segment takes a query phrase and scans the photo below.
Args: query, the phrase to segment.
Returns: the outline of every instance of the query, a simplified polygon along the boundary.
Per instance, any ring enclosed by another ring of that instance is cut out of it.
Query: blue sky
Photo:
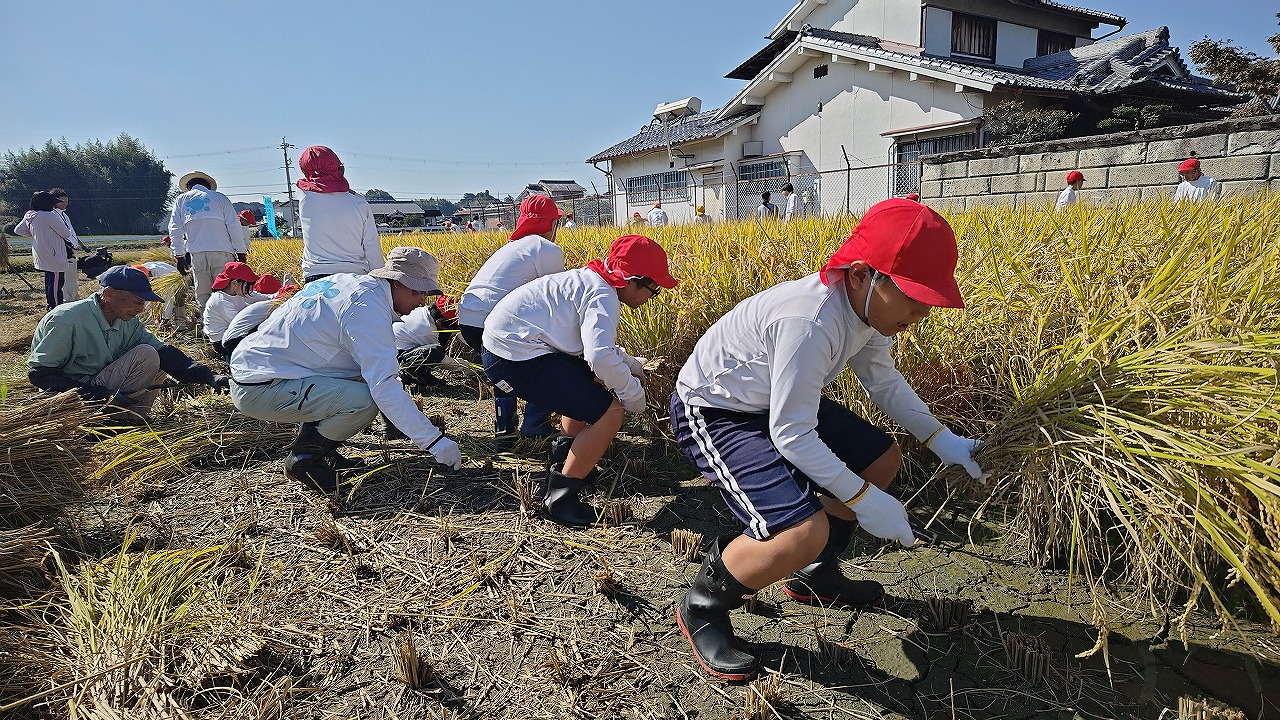
[[[503,197],[538,179],[573,178],[588,188],[605,177],[582,161],[640,129],[657,103],[697,94],[707,110],[724,103],[743,83],[722,76],[765,45],[764,35],[790,10],[792,0],[652,0],[641,4],[572,0],[468,2],[350,2],[280,0],[262,3],[137,0],[98,2],[72,0],[56,8],[8,0],[3,3],[7,44],[0,53],[8,98],[0,120],[0,149],[16,150],[64,136],[71,144],[129,133],[145,143],[177,176],[190,169],[207,170],[234,201],[284,195],[279,142],[329,145],[344,159],[353,188],[385,188],[398,198],[449,197],[486,190]],[[1184,55],[1189,44],[1205,36],[1233,41],[1269,58],[1280,3],[1244,0],[1213,3],[1158,0],[1071,0],[1077,4],[1127,17],[1126,34],[1167,24]]]

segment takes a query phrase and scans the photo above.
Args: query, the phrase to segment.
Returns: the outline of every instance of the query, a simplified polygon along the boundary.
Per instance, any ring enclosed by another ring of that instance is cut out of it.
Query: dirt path
[[[282,478],[283,443],[273,441],[222,453],[163,486],[101,492],[62,521],[63,535],[92,557],[114,552],[132,526],[140,547],[195,547],[238,542],[250,558],[261,558],[261,581],[245,626],[262,640],[253,670],[263,677],[292,679],[285,718],[742,718],[750,696],[765,696],[780,718],[1158,718],[1183,696],[1218,698],[1259,718],[1280,708],[1280,647],[1264,628],[1249,626],[1247,636],[1219,636],[1212,617],[1192,618],[1190,652],[1159,621],[1108,600],[1110,679],[1103,653],[1076,659],[1096,644],[1093,597],[1077,578],[1027,566],[1017,538],[1002,536],[997,525],[977,524],[969,544],[968,507],[949,508],[933,526],[943,532],[939,544],[914,550],[892,550],[860,532],[844,558],[845,572],[879,579],[891,595],[883,609],[859,613],[800,605],[767,588],[753,609],[733,614],[740,635],[756,645],[769,672],[751,687],[710,682],[698,669],[671,615],[701,560],[674,557],[670,531],[687,527],[708,539],[736,528],[714,489],[657,441],[628,434],[603,462],[614,500],[631,519],[584,532],[561,529],[522,508],[521,497],[535,487],[544,448],[532,444],[485,458],[489,403],[480,399],[475,376],[450,370],[450,388],[423,401],[427,414],[442,415],[472,461],[459,473],[441,473],[408,443],[383,444],[380,423],[346,448],[377,469],[352,493],[330,501]],[[43,301],[8,274],[0,277],[0,363],[18,368]],[[223,399],[203,399],[197,412],[184,400],[162,424],[209,426],[244,422]],[[410,637],[433,670],[424,690],[409,690],[396,678],[395,648]],[[937,509],[927,497],[912,510],[923,522]],[[909,478],[898,490],[904,497],[914,489]]]

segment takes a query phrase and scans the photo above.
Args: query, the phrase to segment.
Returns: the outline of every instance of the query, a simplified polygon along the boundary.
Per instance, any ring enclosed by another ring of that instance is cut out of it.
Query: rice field
[[[806,218],[788,225],[752,223],[643,229],[666,247],[681,286],[623,317],[620,340],[631,352],[654,359],[647,422],[631,425],[631,456],[613,457],[619,475],[602,501],[614,505],[615,526],[583,535],[530,521],[531,472],[486,445],[485,390],[473,373],[455,376],[456,392],[426,402],[430,412],[444,413],[472,462],[465,480],[434,477],[419,455],[363,441],[372,468],[337,499],[308,505],[300,491],[262,484],[290,429],[247,420],[216,398],[168,398],[164,423],[97,442],[92,454],[66,445],[84,419],[61,405],[31,405],[16,384],[0,410],[10,464],[0,467],[0,500],[39,510],[6,523],[0,551],[13,573],[0,579],[32,598],[0,630],[2,642],[15,616],[31,627],[12,693],[44,692],[38,706],[55,717],[129,716],[290,717],[283,708],[308,695],[313,674],[276,670],[252,682],[244,668],[280,651],[268,635],[308,649],[326,622],[351,625],[385,656],[387,679],[437,704],[411,717],[476,717],[458,710],[459,629],[496,637],[496,654],[463,662],[506,669],[515,655],[532,659],[509,672],[528,673],[581,716],[611,716],[609,698],[649,697],[645,677],[668,677],[645,658],[634,624],[669,625],[645,603],[659,550],[676,569],[695,562],[708,524],[673,526],[670,514],[715,518],[709,507],[667,508],[631,493],[651,474],[690,475],[665,453],[663,408],[677,370],[702,332],[735,303],[761,289],[814,272],[849,234],[857,218]],[[951,527],[962,548],[978,550],[996,533],[1020,549],[1019,562],[1063,572],[1097,644],[1078,657],[1106,656],[1106,684],[1113,669],[1107,640],[1138,615],[1157,619],[1175,637],[1203,628],[1203,610],[1228,632],[1258,621],[1280,627],[1280,196],[1261,196],[1196,206],[1155,203],[1034,210],[984,209],[949,216],[960,242],[959,280],[967,309],[937,311],[897,343],[898,366],[939,417],[958,432],[987,439],[978,459],[994,476],[985,484],[939,466],[931,453],[898,436],[909,456],[901,493],[917,519]],[[917,611],[921,627],[971,636],[985,658],[979,626],[1035,701],[1058,707],[1082,701],[1071,687],[1091,670],[1034,636],[1010,632],[980,596],[926,588]],[[84,491],[93,507],[143,507],[108,553],[72,552],[48,528]],[[456,296],[505,234],[411,234],[383,237],[385,251],[398,244],[423,246],[441,259],[444,290]],[[876,650],[834,626],[835,613],[805,619],[804,636],[817,641],[813,663],[852,668]],[[755,717],[781,717],[797,692],[785,652],[780,671],[724,701]],[[300,241],[255,241],[249,259],[256,271],[299,276]],[[571,268],[603,255],[619,229],[581,228],[558,235]],[[292,573],[353,576],[355,584],[311,582],[306,601],[262,596],[258,580]],[[361,573],[400,578],[377,610],[359,596]],[[316,567],[316,550],[270,543],[272,522],[300,529],[306,545],[339,558]],[[833,387],[832,395],[883,422],[848,372]],[[151,499],[185,494],[203,508],[183,521]],[[612,616],[615,628],[590,640],[572,612]],[[490,701],[502,693],[503,682],[476,671]],[[314,604],[313,625],[279,616]],[[868,550],[862,566],[883,569],[882,551]],[[574,597],[571,614],[544,598]],[[231,502],[235,515],[217,519],[216,502]],[[376,531],[349,518],[354,513],[382,523]],[[369,640],[373,626],[384,626],[382,642]],[[540,448],[519,448],[538,464]],[[0,665],[14,665],[1,641]],[[209,481],[217,491],[186,489]]]

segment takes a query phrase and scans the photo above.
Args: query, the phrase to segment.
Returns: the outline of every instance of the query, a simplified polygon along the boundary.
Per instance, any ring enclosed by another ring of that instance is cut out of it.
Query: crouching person
[[[452,337],[458,330],[456,302],[447,295],[439,295],[435,303],[417,308],[393,327],[402,380],[407,385],[423,387],[434,387],[443,385],[444,381],[435,376],[432,370],[446,360],[446,349]],[[449,333],[442,337],[441,332]]]
[[[230,350],[225,347],[224,337],[230,324],[239,312],[254,303],[271,299],[269,295],[257,292],[256,285],[261,279],[246,263],[236,261],[226,263],[222,272],[215,277],[211,285],[212,292],[205,305],[202,315],[203,328],[206,336],[220,356],[225,360],[230,357]]]
[[[747,680],[757,672],[757,659],[735,636],[728,614],[759,590],[785,577],[785,594],[799,601],[860,608],[879,603],[885,592],[875,580],[849,580],[839,572],[839,558],[851,539],[855,522],[875,536],[911,546],[916,541],[902,503],[884,491],[901,467],[901,452],[889,434],[821,394],[847,364],[873,401],[892,419],[927,445],[946,463],[962,465],[973,477],[983,473],[971,455],[980,443],[957,436],[939,422],[898,371],[891,354],[892,336],[923,320],[933,307],[960,308],[964,304],[953,276],[958,257],[954,234],[943,218],[929,208],[909,200],[891,199],[873,206],[820,273],[774,286],[743,301],[723,316],[699,340],[679,375],[670,403],[672,424],[680,449],[718,486],[729,507],[746,528],[741,535],[719,538],[709,550],[694,583],[677,608],[677,621],[702,667],[717,678]]]
[[[631,234],[616,239],[605,261],[594,260],[586,267],[541,277],[519,287],[500,300],[485,321],[482,356],[485,372],[497,388],[561,415],[561,433],[552,443],[547,471],[543,509],[552,520],[573,527],[586,527],[598,521],[598,510],[579,497],[599,473],[594,467],[623,425],[624,412],[641,413],[648,405],[640,378],[644,364],[628,354],[615,342],[622,304],[635,309],[678,282],[669,273],[666,252],[650,238]]]
[[[401,383],[391,324],[423,303],[427,296],[441,293],[437,280],[439,265],[434,257],[420,248],[395,247],[388,255],[386,265],[365,275],[339,273],[311,282],[272,313],[255,332],[242,340],[231,354],[232,398],[236,408],[248,416],[273,422],[301,424],[283,468],[286,476],[327,494],[338,487],[337,471],[353,463],[337,453],[338,446],[370,424],[380,409],[420,447],[429,451],[438,462],[455,470],[461,466],[461,449],[422,414]]]
[[[228,378],[193,360],[177,348],[166,344],[154,336],[138,318],[148,301],[157,302],[162,299],[155,294],[145,273],[135,268],[121,265],[108,269],[97,278],[102,288],[87,299],[60,305],[44,316],[36,328],[28,361],[28,379],[39,390],[59,392],[73,389],[86,399],[103,401],[114,420],[146,420],[160,386],[169,375],[181,382],[204,384],[224,393],[228,388]]]

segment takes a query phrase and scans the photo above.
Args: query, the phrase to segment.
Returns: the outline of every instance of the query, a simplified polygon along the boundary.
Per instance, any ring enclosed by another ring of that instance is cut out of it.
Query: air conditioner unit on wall
[[[748,141],[743,144],[743,158],[759,157],[764,154],[763,141]]]

